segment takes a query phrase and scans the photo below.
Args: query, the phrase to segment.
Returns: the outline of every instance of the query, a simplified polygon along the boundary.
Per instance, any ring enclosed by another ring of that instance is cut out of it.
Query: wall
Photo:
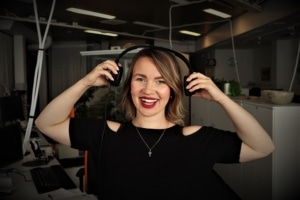
[[[300,52],[298,52],[300,49],[299,44],[300,46],[300,38],[293,40],[291,44],[292,45],[293,55],[292,53],[293,58],[292,60],[291,67],[293,67],[292,72],[294,72],[295,68],[295,66],[297,67],[294,81],[292,86],[291,91],[293,91],[297,94],[300,95],[300,63],[299,65],[300,59]],[[298,54],[298,65],[296,66],[297,52]]]
[[[258,86],[264,89],[279,89],[288,91],[291,83],[296,63],[296,59],[298,51],[299,39],[290,39],[288,40],[279,40],[275,41],[271,44],[265,45],[258,45],[248,49],[236,49],[236,54],[239,76],[242,87],[251,87]],[[224,78],[226,80],[232,79],[237,80],[236,72],[234,67],[229,66],[227,62],[230,57],[233,57],[232,49],[215,49],[214,52],[217,63],[215,70],[214,77],[220,79]],[[291,91],[292,91],[299,95],[300,93],[300,73],[299,62],[297,68],[298,69],[294,79]]]
[[[236,49],[235,51],[237,63],[238,72],[241,85],[244,87],[244,86],[248,86],[248,83],[254,81],[253,72],[253,50],[249,49]],[[232,49],[216,49],[215,52],[216,65],[215,70],[215,78],[220,79],[230,80],[234,80],[238,81],[238,76],[234,66],[229,66],[228,61],[229,58],[233,57],[233,53]]]
[[[184,42],[180,44],[172,42],[172,47],[171,44],[169,42],[155,41],[154,44],[156,46],[161,46],[163,47],[172,49],[176,51],[188,53],[191,52],[195,52],[195,42],[189,41]]]
[[[15,89],[20,90],[27,90],[27,85],[26,70],[27,72],[26,65],[26,38],[22,35],[14,35],[14,66],[15,74],[14,72],[15,80]]]
[[[297,48],[300,41],[300,40],[277,40],[275,44],[276,51],[275,61],[276,59],[275,71],[276,73],[274,74],[275,84],[276,88],[282,89],[287,91],[289,90],[296,62]],[[300,80],[299,78],[300,69],[298,71],[298,75],[295,79],[293,83],[292,91],[296,91],[300,93],[299,88],[300,84]]]
[[[274,85],[274,79],[271,78],[272,66],[274,66],[274,62],[272,65],[272,46],[274,46],[270,44],[268,45],[258,45],[254,48],[253,53],[253,68],[254,80],[254,84],[263,88],[272,88],[272,85]]]
[[[82,77],[86,72],[85,62],[84,64],[81,59],[80,51],[85,51],[87,48],[86,42],[82,41],[74,41],[72,42],[54,42],[51,48],[51,52],[49,68],[49,84],[50,92],[49,90],[50,98],[53,98],[66,89]]]
[[[13,39],[11,36],[4,34],[0,32],[0,81],[0,97],[6,95],[7,91],[8,92],[15,87],[14,82],[14,77],[13,58]]]

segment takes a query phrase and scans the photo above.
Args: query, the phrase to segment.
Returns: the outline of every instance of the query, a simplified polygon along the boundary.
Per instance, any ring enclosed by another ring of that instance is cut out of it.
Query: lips
[[[158,99],[152,98],[147,98],[143,97],[139,99],[141,99],[141,105],[146,108],[151,108],[155,106],[156,102],[158,102]]]

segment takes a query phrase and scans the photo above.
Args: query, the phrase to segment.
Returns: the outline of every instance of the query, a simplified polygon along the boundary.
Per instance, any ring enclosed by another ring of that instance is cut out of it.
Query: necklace
[[[155,142],[151,148],[149,146],[144,139],[139,131],[137,127],[136,128],[137,132],[139,135],[141,139],[148,149],[149,150],[148,152],[148,156],[151,157],[152,153],[152,149],[158,144],[165,133],[166,129],[164,129],[164,130],[161,134],[157,141]]]

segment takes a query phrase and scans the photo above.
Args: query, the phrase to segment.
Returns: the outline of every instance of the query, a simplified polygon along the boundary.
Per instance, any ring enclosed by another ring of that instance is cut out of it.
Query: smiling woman
[[[256,120],[240,106],[234,102],[218,88],[210,78],[200,73],[192,73],[185,77],[186,86],[183,82],[180,71],[180,64],[171,50],[165,50],[149,46],[142,49],[133,58],[123,85],[121,105],[126,115],[126,121],[121,123],[104,119],[70,118],[69,114],[75,103],[85,91],[92,87],[109,85],[113,79],[113,74],[118,74],[120,66],[115,61],[109,60],[102,62],[81,79],[50,102],[40,114],[36,121],[37,127],[45,134],[57,141],[77,149],[88,150],[92,155],[90,159],[96,174],[93,178],[96,184],[94,193],[101,199],[155,199],[159,198],[170,199],[241,199],[214,170],[214,163],[236,163],[249,161],[268,156],[274,149],[273,143],[269,136]],[[184,94],[183,87],[191,93],[196,98],[202,98],[217,102],[226,112],[235,125],[236,132],[225,131],[211,127],[195,125],[191,126],[184,124],[183,98]]]

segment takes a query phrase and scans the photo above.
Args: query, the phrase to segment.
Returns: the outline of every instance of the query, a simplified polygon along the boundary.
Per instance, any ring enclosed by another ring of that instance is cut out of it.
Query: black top
[[[93,158],[97,172],[101,171],[100,178],[101,188],[100,199],[138,199],[142,200],[149,199],[234,199],[240,199],[220,177],[213,169],[214,163],[238,163],[241,146],[241,142],[236,133],[221,130],[210,127],[203,127],[194,133],[188,136],[182,134],[182,126],[176,125],[167,129],[160,141],[152,150],[152,157],[148,156],[148,149],[138,134],[137,130],[131,121],[122,124],[117,132],[112,131],[103,120],[95,119],[72,119],[70,123],[70,131],[71,147],[83,150],[88,150],[93,153]],[[164,130],[162,129],[152,129],[138,128],[144,139],[150,147],[156,142]],[[99,166],[99,157],[101,161]]]

